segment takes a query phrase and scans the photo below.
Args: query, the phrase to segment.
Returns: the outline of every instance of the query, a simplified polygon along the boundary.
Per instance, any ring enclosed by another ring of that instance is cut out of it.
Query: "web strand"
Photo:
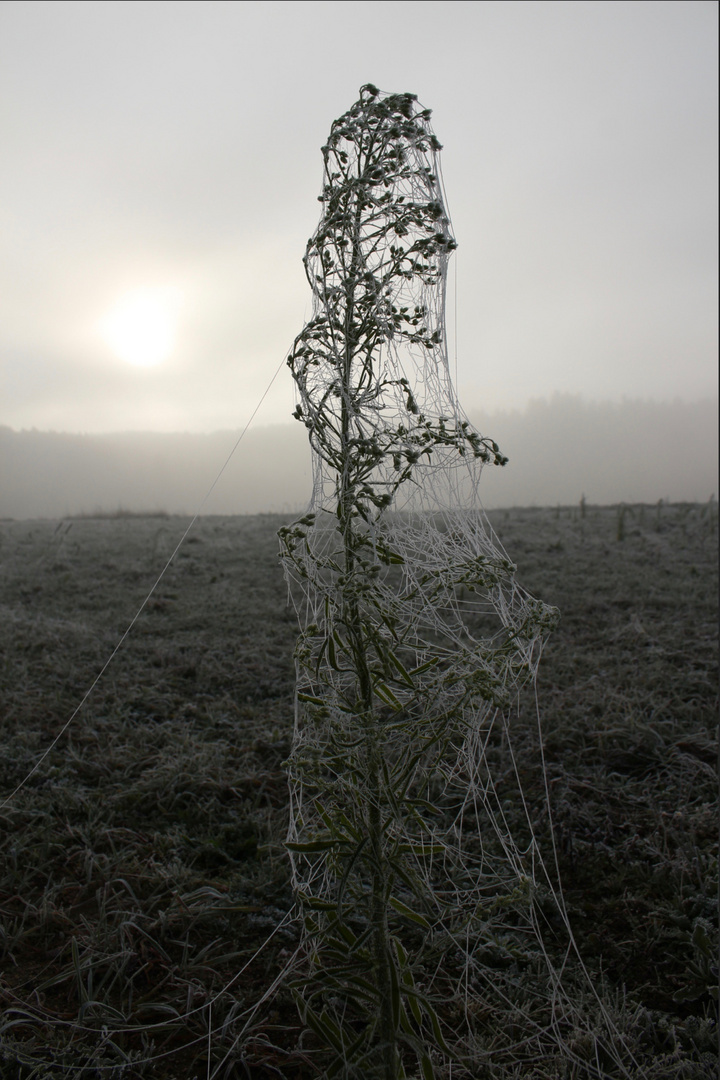
[[[198,507],[171,554],[108,657],[77,705],[67,720],[26,775],[10,794],[0,804],[0,810],[4,810],[38,770],[68,730],[100,682],[132,631],[137,622],[197,521],[263,403],[283,366],[281,361],[275,372],[217,474],[207,490]]]

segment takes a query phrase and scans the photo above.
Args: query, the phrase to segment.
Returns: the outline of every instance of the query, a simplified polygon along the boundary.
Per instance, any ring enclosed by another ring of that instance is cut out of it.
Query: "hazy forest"
[[[507,469],[485,471],[482,498],[487,507],[570,504],[584,494],[591,503],[704,501],[718,491],[718,401],[711,399],[695,402],[588,402],[570,394],[532,402],[525,410],[491,413],[468,411],[476,430],[492,432],[511,461]],[[0,426],[0,516],[19,518],[57,518],[72,514],[115,511],[121,509],[193,513],[239,435],[235,430],[208,434],[131,432],[100,435],[67,434],[43,431],[15,431]],[[305,508],[310,489],[310,454],[305,429],[291,421],[250,427],[205,512],[220,513],[291,513]]]
[[[67,732],[15,796],[2,804],[0,844],[0,1076],[14,1077],[303,1078],[316,1075],[314,1041],[301,1036],[297,1010],[283,985],[263,1000],[297,941],[285,840],[289,804],[285,769],[292,728],[296,624],[277,557],[276,531],[285,518],[264,515],[199,519],[119,652]],[[579,950],[618,1035],[636,1063],[631,1074],[661,1080],[713,1078],[717,1067],[717,503],[700,503],[500,510],[490,517],[525,586],[562,611],[541,663],[538,690],[550,815],[532,689],[521,699],[513,733],[518,772],[535,833],[548,852],[556,846],[567,907]],[[1,522],[2,625],[0,771],[3,800],[20,784],[67,720],[115,646],[186,527],[188,520],[160,514]],[[509,934],[487,942],[486,965],[521,988],[527,959]],[[524,1058],[521,1046],[512,1062],[488,1066],[487,1077],[585,1076],[581,1068]],[[508,754],[500,742],[491,749],[497,785],[514,828],[524,830]],[[505,1019],[490,1012],[476,1019],[490,1049]],[[568,1033],[576,1061],[583,1061],[584,1035]],[[554,962],[562,966],[565,942],[558,928]]]

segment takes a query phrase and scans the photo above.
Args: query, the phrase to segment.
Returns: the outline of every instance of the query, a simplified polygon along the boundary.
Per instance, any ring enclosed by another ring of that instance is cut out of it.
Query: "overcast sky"
[[[713,2],[471,2],[272,2],[52,2],[0,4],[0,363],[0,424],[71,432],[209,430],[242,426],[310,312],[311,299],[300,259],[320,212],[321,154],[331,122],[354,102],[363,83],[416,94],[429,109],[443,150],[443,172],[457,240],[458,390],[467,410],[507,410],[556,393],[580,394],[589,401],[636,398],[697,400],[717,393],[715,346],[717,5]],[[138,366],[137,343],[119,341],[123,324],[145,304],[164,359],[153,366]],[[288,420],[294,398],[289,371],[283,368],[256,422]],[[167,321],[153,327],[153,309]]]

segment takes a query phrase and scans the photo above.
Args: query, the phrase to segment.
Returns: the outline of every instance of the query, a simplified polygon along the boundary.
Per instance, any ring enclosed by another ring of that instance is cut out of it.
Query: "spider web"
[[[486,1066],[533,1069],[533,1062],[573,1061],[581,1075],[605,1075],[606,1060],[623,1071],[615,1033],[600,1037],[608,1019],[583,978],[569,975],[573,943],[556,877],[547,870],[533,830],[515,760],[511,724],[521,686],[534,681],[544,641],[557,619],[557,611],[531,596],[516,582],[515,567],[494,535],[479,500],[482,467],[506,463],[496,443],[473,431],[459,404],[450,376],[445,324],[447,264],[455,245],[443,193],[438,150],[427,111],[410,95],[385,95],[368,85],[353,108],[334,123],[324,153],[323,215],[304,260],[313,295],[313,313],[287,360],[300,391],[296,415],[307,427],[313,453],[313,492],[307,514],[280,533],[282,559],[299,622],[294,740],[289,766],[291,809],[288,837],[294,887],[304,913],[305,978],[295,985],[302,1016],[336,1054],[327,1076],[392,1075],[391,1058],[381,1056],[393,1029],[399,1070],[415,1055],[422,1075],[478,1076]],[[507,814],[508,772],[515,775],[515,804],[524,808],[525,823],[515,836]],[[388,987],[393,993],[392,1019],[382,1019]],[[588,1002],[585,1020],[577,1003]]]

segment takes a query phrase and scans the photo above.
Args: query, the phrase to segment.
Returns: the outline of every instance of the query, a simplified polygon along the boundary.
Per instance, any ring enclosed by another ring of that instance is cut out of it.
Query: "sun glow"
[[[124,361],[138,367],[152,367],[167,359],[174,349],[179,295],[174,290],[144,288],[127,294],[119,300],[101,322],[101,331],[103,338],[117,356]]]

